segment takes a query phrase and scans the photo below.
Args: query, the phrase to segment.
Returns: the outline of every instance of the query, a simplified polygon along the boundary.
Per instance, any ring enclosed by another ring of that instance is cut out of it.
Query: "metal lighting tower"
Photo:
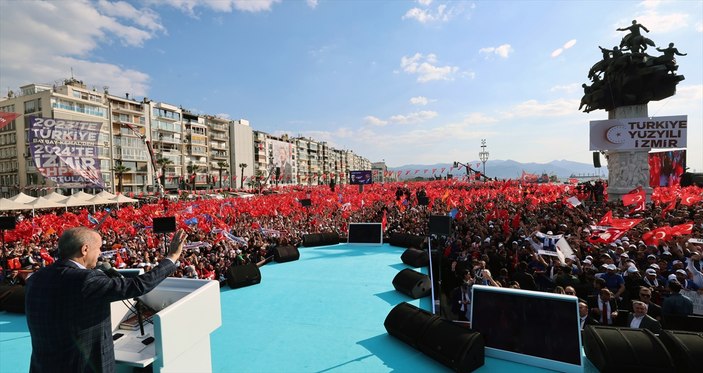
[[[486,179],[485,170],[485,165],[489,157],[489,153],[486,149],[486,139],[482,139],[481,142],[481,147],[482,149],[480,153],[479,151],[479,159],[482,161],[483,165],[483,169],[482,174],[484,178],[484,180]]]

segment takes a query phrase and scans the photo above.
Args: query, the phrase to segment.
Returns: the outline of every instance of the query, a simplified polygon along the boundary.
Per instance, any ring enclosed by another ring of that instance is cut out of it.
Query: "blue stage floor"
[[[262,280],[260,284],[238,289],[223,288],[221,293],[222,325],[211,337],[213,371],[218,372],[451,372],[447,368],[387,334],[383,324],[386,317],[394,306],[404,301],[426,309],[430,309],[430,297],[414,300],[394,290],[392,280],[399,271],[407,267],[399,258],[405,249],[386,245],[381,246],[341,244],[314,248],[300,248],[301,260],[287,263],[270,263],[261,268]],[[31,344],[24,316],[0,312],[0,372],[28,372]],[[535,372],[544,370],[502,360],[486,358],[486,364],[477,372]]]

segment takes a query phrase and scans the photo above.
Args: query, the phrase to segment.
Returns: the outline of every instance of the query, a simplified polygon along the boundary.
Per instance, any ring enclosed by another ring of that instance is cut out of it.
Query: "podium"
[[[113,302],[111,306],[111,318],[113,330],[113,338],[119,333],[124,335],[114,340],[114,347],[117,372],[132,372],[136,368],[143,368],[151,365],[152,372],[212,372],[210,341],[210,334],[222,325],[219,285],[218,281],[175,278],[167,278],[152,291],[138,298],[143,303],[157,312],[150,318],[151,322],[144,321],[144,337],[139,330],[127,330],[119,328],[120,323],[135,314],[126,303],[134,304],[133,300]]]

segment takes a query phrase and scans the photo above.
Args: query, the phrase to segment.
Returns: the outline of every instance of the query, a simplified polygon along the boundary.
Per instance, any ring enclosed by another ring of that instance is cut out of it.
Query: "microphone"
[[[108,277],[113,278],[123,278],[125,277],[121,274],[107,262],[104,261],[102,262],[96,266],[96,268],[105,273]]]

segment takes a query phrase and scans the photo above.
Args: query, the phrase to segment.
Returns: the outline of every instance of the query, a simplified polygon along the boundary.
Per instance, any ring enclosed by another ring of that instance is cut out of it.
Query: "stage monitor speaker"
[[[413,267],[425,267],[429,265],[429,260],[428,253],[422,250],[411,248],[406,249],[401,256],[401,259],[404,263]]]
[[[395,246],[407,248],[413,248],[418,249],[422,248],[425,238],[426,237],[411,234],[401,233],[391,233],[388,237],[388,242],[391,246]]]
[[[674,361],[664,345],[652,332],[646,329],[638,329],[588,325],[583,332],[583,343],[586,356],[601,373],[609,373],[636,372],[640,373],[649,372],[665,372],[674,370]]]
[[[302,242],[303,246],[308,247],[320,246],[321,245],[321,238],[322,240],[321,234],[317,233],[310,233],[312,234],[307,234],[303,235],[302,240]]]
[[[600,157],[600,153],[596,151],[597,152],[593,152],[593,164],[595,168],[600,168],[601,166]]]
[[[0,285],[0,311],[4,310],[11,313],[16,313],[25,314],[25,289],[23,285]]]
[[[0,216],[0,230],[14,230],[16,227],[16,218],[13,216]]]
[[[440,318],[425,310],[405,302],[402,302],[393,308],[384,321],[384,326],[388,333],[414,348],[418,348],[418,343],[422,335],[432,320]]]
[[[313,204],[311,204],[311,199],[301,199],[299,201],[301,205],[301,206],[305,207],[309,207]]]
[[[261,274],[259,268],[256,264],[250,263],[251,264],[239,265],[232,265],[227,272],[227,283],[229,287],[234,289],[261,283]]]
[[[300,256],[300,253],[297,247],[288,245],[289,246],[278,246],[274,248],[274,259],[277,263],[281,263],[286,262],[298,260]]]
[[[169,217],[153,217],[153,233],[163,233],[163,234],[167,233],[176,232],[176,220],[174,215]]]
[[[429,232],[431,235],[446,236],[451,236],[451,217],[447,215],[448,216],[438,215],[431,215],[429,219]]]
[[[435,318],[429,322],[418,343],[419,350],[432,358],[457,372],[470,372],[475,370],[484,365],[485,359],[485,343],[482,334],[464,327],[449,320],[440,318]]]
[[[703,332],[703,316],[695,315],[674,315],[670,314],[668,315],[664,315],[662,319],[662,328],[669,330],[687,331],[696,332]]]
[[[335,245],[339,243],[340,243],[340,237],[338,233],[334,232],[323,232],[325,233],[321,233],[321,243],[324,245]]]
[[[393,285],[396,290],[414,299],[425,297],[430,295],[431,291],[431,282],[429,276],[418,272],[408,268],[407,268],[400,271],[394,278],[392,282]]]
[[[700,370],[703,359],[703,333],[697,332],[676,331],[664,330],[659,334],[659,338],[665,346],[672,357],[676,368],[676,372],[692,372]]]

